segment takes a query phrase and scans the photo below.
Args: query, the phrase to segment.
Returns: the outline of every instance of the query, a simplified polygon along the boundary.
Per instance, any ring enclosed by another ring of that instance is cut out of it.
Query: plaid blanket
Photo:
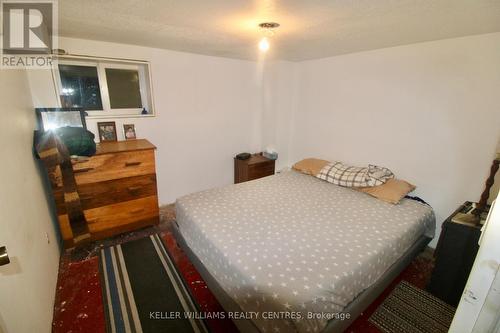
[[[316,177],[318,178],[334,184],[345,187],[369,187],[382,185],[389,179],[394,177],[394,175],[388,168],[371,165],[367,167],[357,167],[346,165],[341,162],[332,162],[323,167],[322,169]]]

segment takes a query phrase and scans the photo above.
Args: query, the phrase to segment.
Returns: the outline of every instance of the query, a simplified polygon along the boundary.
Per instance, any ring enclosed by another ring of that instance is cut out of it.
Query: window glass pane
[[[62,85],[61,94],[61,102],[63,107],[80,107],[86,110],[103,110],[98,76],[96,67],[90,66],[64,65],[59,65],[59,71]]]
[[[139,79],[139,75],[137,70],[118,69],[112,68],[105,68],[111,109],[130,108],[142,108]]]

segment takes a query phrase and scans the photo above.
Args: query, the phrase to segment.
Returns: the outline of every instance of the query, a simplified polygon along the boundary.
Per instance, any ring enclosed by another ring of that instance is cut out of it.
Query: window
[[[61,82],[61,98],[65,98],[64,104],[71,104],[67,107],[80,107],[86,110],[103,110],[97,70],[97,67],[86,66],[64,65],[59,65],[59,70]]]
[[[110,68],[105,69],[111,107],[112,109],[135,108],[141,108],[142,104],[140,91],[139,74],[137,70]]]
[[[76,107],[83,108],[92,117],[98,118],[142,116],[154,115],[149,68],[149,63],[140,61],[126,61],[110,59],[71,56],[58,58],[58,66],[54,73],[57,93],[60,97],[61,107]]]

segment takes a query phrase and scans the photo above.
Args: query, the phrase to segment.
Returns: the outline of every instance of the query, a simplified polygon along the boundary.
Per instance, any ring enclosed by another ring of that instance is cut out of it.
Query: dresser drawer
[[[93,183],[78,185],[77,189],[83,210],[86,210],[109,205],[125,201],[139,199],[145,197],[157,195],[156,174],[150,174],[148,175],[138,176]],[[54,197],[57,209],[58,215],[66,214],[66,207],[64,201],[64,192],[62,187],[54,189]]]
[[[97,239],[106,237],[110,235],[134,229],[139,225],[148,225],[158,223],[159,217],[159,213],[158,200],[156,195],[147,197],[86,210],[84,212],[92,238]],[[67,214],[59,216],[59,221],[61,228],[61,232],[64,239],[72,239],[73,235],[70,226]]]
[[[248,175],[249,179],[256,179],[274,174],[274,161],[270,162],[262,163],[251,165],[248,168]]]
[[[93,183],[135,176],[151,174],[155,174],[155,162],[153,150],[142,150],[144,151],[123,152],[112,154],[104,154],[94,156],[85,161],[75,162],[73,168],[76,181],[78,185]]]
[[[148,197],[134,200],[97,208],[85,211],[85,215],[88,222],[91,233],[97,233],[110,228],[115,228],[125,224],[132,223],[144,220],[148,220],[159,216],[159,210],[157,196]]]

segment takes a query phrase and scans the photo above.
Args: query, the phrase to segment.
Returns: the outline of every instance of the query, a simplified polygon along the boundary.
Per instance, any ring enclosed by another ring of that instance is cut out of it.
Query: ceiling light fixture
[[[259,43],[259,47],[260,51],[265,52],[267,52],[270,46],[269,42],[267,38],[268,37],[263,37],[260,41]]]
[[[272,22],[266,22],[258,24],[260,29],[261,29],[263,36],[260,41],[259,44],[259,49],[263,52],[267,52],[270,47],[269,38],[273,37],[275,33],[275,29],[276,29],[280,26],[278,23]]]

